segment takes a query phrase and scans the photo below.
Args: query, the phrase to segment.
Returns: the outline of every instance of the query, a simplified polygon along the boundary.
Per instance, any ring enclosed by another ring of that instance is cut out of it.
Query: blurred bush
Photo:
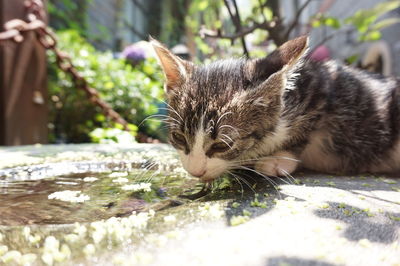
[[[123,130],[122,126],[120,127],[118,126],[114,128],[97,128],[91,132],[89,134],[90,138],[93,143],[112,144],[116,143],[121,144],[128,144],[135,143],[136,141],[134,136],[135,135],[130,132]]]
[[[136,135],[138,125],[148,116],[157,113],[157,105],[161,104],[162,94],[162,77],[155,58],[149,58],[137,64],[133,65],[123,59],[116,59],[111,52],[99,52],[74,30],[57,31],[59,48],[69,54],[75,66],[93,88],[97,89],[101,98],[111,105],[114,110],[130,123],[131,135]],[[101,139],[112,140],[117,143],[119,139],[128,140],[126,134],[120,132],[119,126],[115,124],[102,114],[100,108],[91,103],[84,92],[76,88],[70,77],[56,66],[54,55],[50,53],[49,75],[50,119],[50,142],[60,142],[75,143],[92,141],[97,142],[105,142]],[[147,120],[138,131],[146,135],[158,138],[162,138],[159,121]],[[116,136],[118,132],[125,136],[120,138]],[[103,130],[96,130],[96,128],[103,128]]]

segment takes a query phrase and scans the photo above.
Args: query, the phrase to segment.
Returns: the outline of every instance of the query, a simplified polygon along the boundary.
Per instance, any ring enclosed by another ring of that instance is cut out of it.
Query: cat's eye
[[[215,143],[211,146],[210,150],[214,152],[224,152],[230,149],[231,148],[227,143],[221,142],[217,142],[219,143]]]
[[[186,145],[186,138],[181,134],[174,132],[173,132],[171,136],[173,141],[177,143],[177,144],[184,145],[182,146]]]

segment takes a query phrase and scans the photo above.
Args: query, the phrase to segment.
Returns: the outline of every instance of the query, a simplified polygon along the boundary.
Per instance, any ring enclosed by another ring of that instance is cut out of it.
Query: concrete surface
[[[311,173],[296,173],[294,178],[274,179],[275,187],[260,177],[249,176],[240,185],[233,181],[225,185],[218,184],[212,193],[193,201],[183,201],[182,205],[158,211],[148,221],[144,229],[135,233],[132,238],[125,241],[120,245],[108,246],[86,257],[71,255],[70,260],[60,263],[73,265],[79,262],[85,265],[282,265],[400,265],[400,179],[398,175],[388,176],[375,175],[339,176]],[[149,146],[143,145],[125,147],[97,145],[73,145],[71,146],[57,146],[6,148],[0,148],[0,169],[22,165],[48,162],[98,160],[133,160],[139,152],[148,151],[155,161],[161,158],[175,164],[179,168],[174,151],[164,145]],[[32,265],[42,265],[41,255],[44,248],[39,244],[37,250],[38,257]],[[7,237],[10,228],[0,227],[0,232]],[[60,228],[51,228],[47,234],[57,234]],[[87,237],[85,245],[94,242]],[[68,232],[67,226],[62,230]]]

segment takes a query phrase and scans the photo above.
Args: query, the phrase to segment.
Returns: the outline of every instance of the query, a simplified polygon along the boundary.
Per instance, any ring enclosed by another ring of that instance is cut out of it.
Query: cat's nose
[[[204,170],[192,171],[190,173],[192,176],[197,177],[202,177],[206,172],[205,168]]]

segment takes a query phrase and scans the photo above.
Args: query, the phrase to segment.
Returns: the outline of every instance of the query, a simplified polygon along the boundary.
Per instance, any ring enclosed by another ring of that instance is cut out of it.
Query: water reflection
[[[183,177],[172,171],[160,171],[157,166],[149,170],[133,167],[141,167],[136,164],[120,164],[116,165],[81,163],[71,163],[67,165],[63,164],[43,165],[34,167],[5,170],[0,171],[0,225],[48,224],[66,224],[78,222],[89,222],[112,217],[129,215],[134,211],[141,211],[152,206],[164,206],[160,202],[167,201],[183,192],[184,188],[193,187],[193,180]],[[86,199],[81,202],[72,198],[71,202],[61,196],[65,191],[67,195],[84,195]],[[124,189],[128,184],[133,190]]]

